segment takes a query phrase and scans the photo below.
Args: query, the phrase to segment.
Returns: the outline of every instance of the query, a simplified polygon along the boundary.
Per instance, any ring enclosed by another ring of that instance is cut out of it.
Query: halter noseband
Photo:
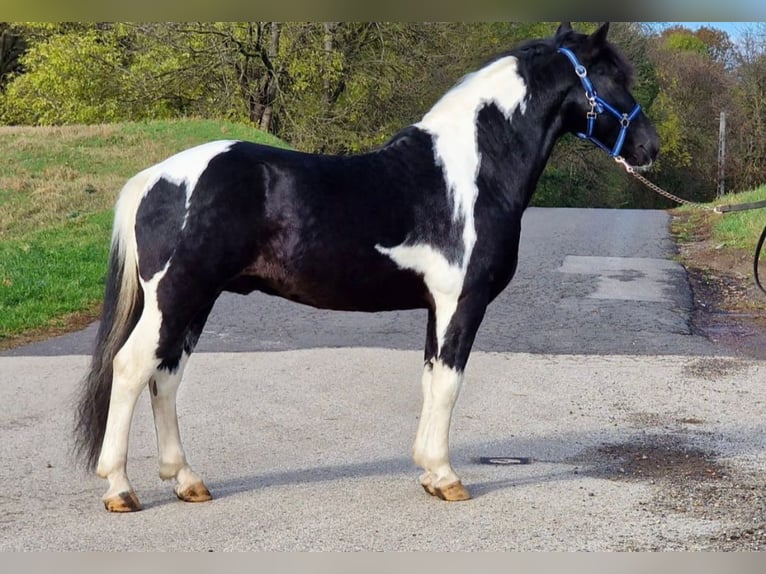
[[[630,113],[622,113],[608,103],[599,96],[588,77],[586,68],[580,63],[574,53],[566,48],[559,48],[558,51],[566,56],[574,66],[575,72],[582,84],[591,109],[587,114],[587,129],[585,133],[577,133],[578,137],[591,141],[614,158],[620,158],[620,153],[627,135],[628,128],[631,122],[641,110],[641,106],[637,103]],[[598,115],[607,111],[620,122],[621,127],[620,132],[614,145],[611,149],[594,136],[593,132]]]

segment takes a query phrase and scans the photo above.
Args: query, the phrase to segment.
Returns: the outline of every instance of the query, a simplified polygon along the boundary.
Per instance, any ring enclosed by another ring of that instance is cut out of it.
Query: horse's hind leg
[[[128,479],[126,469],[129,435],[133,414],[138,397],[155,371],[158,363],[154,354],[159,328],[158,316],[145,308],[131,335],[115,357],[113,364],[113,375],[109,409],[103,443],[97,466],[97,474],[109,481],[109,487],[102,499],[107,510],[114,512],[127,512],[141,510],[141,505]]]
[[[176,480],[174,490],[179,499],[189,502],[203,502],[212,498],[203,481],[189,466],[182,446],[176,411],[176,394],[181,381],[184,365],[189,355],[185,355],[175,372],[159,369],[150,383],[151,402],[154,416],[159,458],[159,473],[161,480]]]
[[[161,365],[150,384],[150,393],[156,431],[159,460],[159,473],[161,480],[176,480],[174,490],[179,499],[188,502],[201,502],[210,500],[212,496],[202,480],[189,466],[182,446],[176,410],[176,397],[186,363],[201,332],[212,305],[198,315],[185,336],[182,353],[175,368]]]

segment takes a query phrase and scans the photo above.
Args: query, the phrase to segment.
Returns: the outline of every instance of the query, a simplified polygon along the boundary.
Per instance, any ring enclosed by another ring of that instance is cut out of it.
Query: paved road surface
[[[216,500],[192,506],[175,500],[170,487],[157,479],[153,428],[147,396],[141,397],[131,438],[129,471],[146,510],[132,515],[109,515],[99,504],[106,483],[74,469],[67,454],[72,395],[87,364],[93,329],[0,355],[0,520],[0,550],[602,550],[748,548],[759,545],[766,444],[762,414],[764,367],[759,361],[729,356],[689,330],[690,294],[682,267],[672,262],[673,246],[667,234],[668,216],[662,212],[533,209],[525,216],[520,271],[511,288],[492,305],[470,361],[452,432],[453,462],[475,498],[470,502],[447,504],[427,496],[418,486],[409,451],[418,420],[423,312],[370,315],[321,312],[261,296],[221,298],[207,327],[179,395],[180,424],[191,463],[205,478]],[[478,463],[484,456],[530,457],[531,464],[494,466]]]

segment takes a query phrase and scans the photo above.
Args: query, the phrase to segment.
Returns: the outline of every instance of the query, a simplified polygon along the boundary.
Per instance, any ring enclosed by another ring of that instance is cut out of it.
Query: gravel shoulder
[[[692,214],[675,209],[671,214],[672,220],[671,229],[678,248],[679,259],[686,269],[692,293],[693,306],[691,313],[692,326],[695,330],[720,348],[742,356],[761,359],[766,358],[766,295],[757,288],[753,279],[753,252],[748,250],[726,248],[716,244],[711,236],[708,221],[705,217],[697,217],[693,226],[693,233],[689,233],[688,223]],[[753,245],[757,238],[753,237]]]

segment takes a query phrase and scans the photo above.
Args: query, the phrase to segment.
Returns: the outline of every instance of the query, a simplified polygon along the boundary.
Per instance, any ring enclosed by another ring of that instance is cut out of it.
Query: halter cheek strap
[[[574,66],[575,71],[585,90],[585,94],[590,106],[590,111],[586,113],[587,121],[587,128],[585,133],[577,133],[578,137],[592,142],[609,154],[614,158],[619,158],[631,121],[641,112],[641,106],[637,103],[630,113],[622,113],[599,96],[587,75],[587,70],[578,60],[574,53],[566,48],[559,48],[558,51],[566,56]],[[605,112],[609,113],[620,122],[621,128],[615,143],[611,149],[593,135],[597,116]]]

